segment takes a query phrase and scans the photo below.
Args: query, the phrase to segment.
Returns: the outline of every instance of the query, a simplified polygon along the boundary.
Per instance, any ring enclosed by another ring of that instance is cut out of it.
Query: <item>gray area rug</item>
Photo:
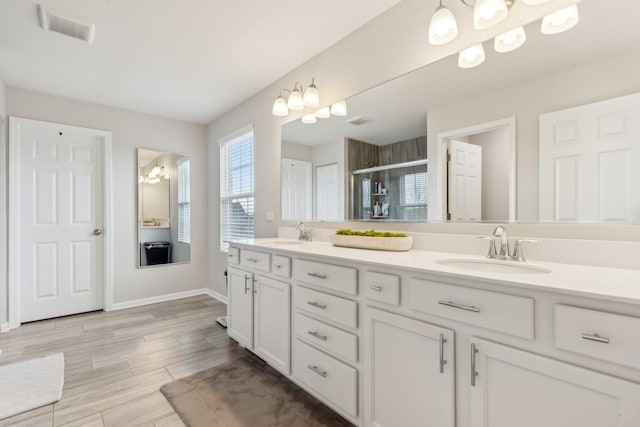
[[[196,427],[202,426],[213,427],[273,427],[277,426],[306,427],[336,427],[352,425],[309,394],[287,379],[260,359],[248,354],[237,359],[163,386],[161,391],[187,426]]]

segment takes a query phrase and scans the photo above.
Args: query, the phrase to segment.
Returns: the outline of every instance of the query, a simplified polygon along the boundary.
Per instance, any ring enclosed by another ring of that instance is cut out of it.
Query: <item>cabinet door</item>
[[[397,427],[427,426],[450,427],[455,426],[455,415],[454,374],[455,369],[454,346],[454,331],[368,307],[365,312],[365,425],[379,427]]]
[[[288,375],[290,371],[290,315],[291,311],[290,300],[290,285],[285,283],[256,275],[255,312],[255,329],[254,352],[275,368]]]
[[[252,350],[253,344],[253,274],[245,271],[229,268],[228,273],[229,283],[228,294],[229,292],[228,311],[228,327],[227,331],[229,336],[237,341],[242,346]]]
[[[471,386],[471,427],[566,427],[570,426],[589,427],[635,427],[640,425],[640,385],[520,350],[472,337],[472,358],[475,362],[475,386]]]

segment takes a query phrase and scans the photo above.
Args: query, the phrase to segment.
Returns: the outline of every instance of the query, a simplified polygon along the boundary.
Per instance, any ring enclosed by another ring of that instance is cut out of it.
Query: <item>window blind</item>
[[[423,221],[427,219],[427,172],[413,173],[402,175],[401,198],[402,202],[400,207],[402,220],[411,221]]]
[[[191,230],[190,221],[191,223],[190,188],[190,159],[181,159],[177,162],[178,172],[178,237],[178,241],[184,243],[190,243]]]
[[[247,127],[220,141],[220,249],[224,252],[228,251],[228,241],[250,239],[254,237],[254,140],[252,127]]]

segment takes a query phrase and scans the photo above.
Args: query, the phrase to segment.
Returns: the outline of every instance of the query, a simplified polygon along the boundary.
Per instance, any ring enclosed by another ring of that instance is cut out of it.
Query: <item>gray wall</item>
[[[13,116],[111,131],[113,135],[114,247],[114,303],[118,303],[207,287],[208,270],[208,244],[205,233],[208,228],[207,197],[206,130],[205,126],[104,106],[12,87],[7,88],[8,115]],[[142,269],[137,269],[137,204],[136,200],[137,178],[136,147],[141,147],[170,152],[177,150],[191,157],[192,189],[192,247],[190,263]]]
[[[6,225],[8,203],[6,203],[7,191],[7,149],[6,138],[7,132],[6,121],[6,87],[0,75],[0,326],[8,321],[7,312],[7,288],[5,284],[7,283],[7,251],[7,223]]]
[[[337,43],[300,66],[255,95],[218,118],[209,125],[207,132],[210,171],[209,180],[210,244],[212,249],[210,255],[210,287],[220,293],[226,293],[223,272],[226,267],[226,256],[219,251],[219,156],[218,142],[221,138],[242,127],[253,123],[255,135],[255,237],[276,236],[280,215],[280,125],[299,117],[295,115],[283,118],[274,117],[271,113],[273,102],[281,89],[290,87],[297,81],[305,82],[314,76],[321,94],[321,105],[328,105],[442,58],[520,25],[530,23],[565,5],[574,4],[576,0],[558,0],[532,8],[517,1],[512,9],[509,18],[493,28],[483,31],[475,31],[471,25],[460,25],[458,38],[447,45],[435,47],[427,43],[427,32],[428,20],[435,8],[435,3],[421,0],[404,0]],[[453,2],[450,6],[468,18],[472,10]],[[275,212],[276,221],[270,222],[265,221],[265,212]]]

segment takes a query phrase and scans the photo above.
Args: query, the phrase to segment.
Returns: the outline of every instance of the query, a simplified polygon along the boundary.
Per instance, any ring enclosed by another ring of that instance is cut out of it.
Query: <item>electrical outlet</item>
[[[272,222],[274,219],[274,213],[272,212],[266,212],[265,215],[265,220],[268,222]]]

